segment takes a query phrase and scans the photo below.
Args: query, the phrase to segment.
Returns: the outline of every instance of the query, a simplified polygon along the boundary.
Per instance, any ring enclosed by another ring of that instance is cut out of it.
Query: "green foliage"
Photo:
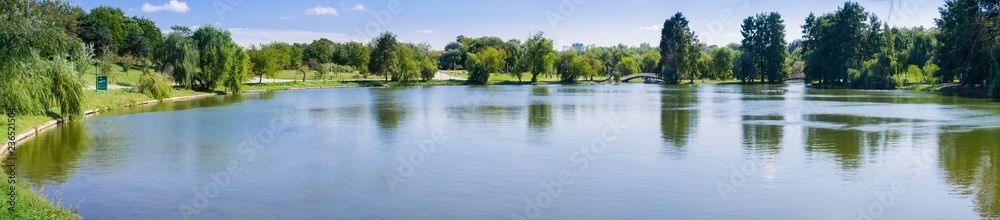
[[[733,73],[736,79],[744,83],[749,82],[756,78],[758,74],[756,66],[754,64],[755,59],[753,54],[747,53],[740,53],[738,57],[733,64]]]
[[[158,55],[165,65],[164,74],[171,77],[173,81],[185,88],[192,89],[194,77],[200,72],[200,66],[199,62],[200,56],[197,46],[193,39],[189,36],[182,29],[168,34],[163,44],[163,48]]]
[[[553,44],[552,40],[544,37],[544,33],[539,32],[530,37],[524,42],[527,46],[526,61],[528,69],[532,74],[532,83],[537,82],[537,76],[542,73],[548,71],[555,61],[556,58],[554,54]]]
[[[924,83],[928,84],[932,84],[936,83],[940,81],[937,76],[937,73],[940,69],[937,65],[932,63],[929,63],[924,65],[923,70],[922,68],[924,75]]]
[[[390,74],[391,73],[396,71],[397,66],[396,48],[398,43],[395,35],[389,32],[383,33],[372,41],[371,52],[369,66],[369,70],[376,75],[384,76],[388,83]]]
[[[118,77],[118,73],[114,72],[112,69],[115,65],[118,59],[115,53],[106,53],[100,58],[98,67],[100,71],[100,74],[108,77],[109,82],[116,82]]]
[[[132,67],[138,63],[139,61],[134,57],[129,54],[125,54],[125,55],[117,57],[117,62],[122,64],[122,72],[127,74],[128,71],[132,69]]]
[[[93,46],[97,55],[102,55],[108,51],[112,51],[114,54],[113,36],[110,29],[105,21],[99,19],[95,19],[93,16],[85,15],[80,18],[80,28],[78,36],[84,42]]]
[[[730,48],[726,47],[718,47],[711,51],[711,72],[710,74],[712,79],[723,80],[730,79],[734,78],[733,71],[733,63],[737,56],[737,52]]]
[[[803,32],[805,36],[803,43],[806,64],[804,69],[806,82],[812,82],[817,81],[821,84],[840,85],[846,85],[850,80],[848,72],[851,66],[860,61],[870,60],[876,56],[875,52],[882,51],[882,43],[878,43],[878,39],[873,39],[869,36],[877,36],[882,33],[881,26],[872,14],[866,12],[859,4],[852,2],[847,2],[834,13],[823,14],[820,18],[810,14],[803,26]],[[875,23],[864,23],[870,19]]]
[[[658,66],[661,59],[662,59],[661,54],[651,50],[642,55],[641,66],[641,71],[649,73],[655,72]],[[620,59],[619,62],[621,62]]]
[[[663,59],[661,65],[661,76],[666,84],[676,84],[680,82],[683,73],[693,74],[694,70],[694,65],[698,56],[692,55],[698,51],[692,49],[697,43],[696,35],[688,28],[688,21],[684,16],[679,12],[665,22],[661,33],[660,46],[660,54]]]
[[[221,30],[212,26],[203,26],[194,32],[192,37],[198,48],[199,54],[199,62],[202,70],[194,75],[193,80],[199,83],[200,89],[207,90],[212,90],[220,84],[224,84],[227,89],[232,92],[240,92],[242,87],[251,71],[249,71],[250,65],[249,58],[246,53],[242,48],[234,43],[230,36],[230,32]]]
[[[422,80],[424,81],[428,81],[434,79],[435,75],[438,71],[437,62],[436,64],[435,59],[428,57],[426,58],[425,58],[421,64],[420,75]]]
[[[939,33],[937,37],[940,47],[937,51],[935,58],[941,70],[936,72],[943,82],[950,82],[959,78],[962,87],[972,88],[977,87],[987,87],[988,95],[994,97],[999,97],[995,91],[1000,90],[997,88],[998,68],[994,51],[998,44],[996,40],[1000,31],[1000,9],[995,1],[965,0],[948,0],[940,10],[941,16],[936,22]]]
[[[367,78],[367,74],[369,73],[368,65],[370,61],[370,53],[368,47],[360,43],[356,42],[350,42],[345,44],[344,48],[348,51],[349,61],[347,64],[357,70]]]
[[[625,76],[635,74],[640,72],[640,67],[639,63],[635,61],[632,57],[624,57],[618,63],[615,69],[619,76]]]
[[[288,63],[290,55],[285,52],[283,46],[276,44],[269,44],[267,45],[262,45],[259,49],[253,46],[247,53],[250,58],[250,62],[253,64],[251,70],[255,76],[263,78],[265,76],[272,78],[276,76],[278,72],[284,68]]]
[[[306,60],[314,59],[321,63],[329,63],[333,62],[334,52],[334,47],[335,43],[330,40],[325,38],[320,38],[322,39],[315,40],[306,47],[303,52],[303,58]]]
[[[74,69],[76,72],[77,77],[82,77],[87,74],[97,61],[94,53],[95,51],[92,45],[87,44],[75,48],[72,53]]]
[[[760,82],[777,83],[782,83],[787,76],[785,65],[785,61],[787,56],[787,44],[784,39],[785,37],[785,30],[784,22],[781,17],[777,12],[771,12],[766,14],[762,13],[755,16],[748,17],[743,21],[741,33],[744,37],[741,48],[744,53],[753,55],[753,63],[757,73],[760,73]],[[749,82],[753,82],[755,78],[748,78]]]
[[[475,85],[485,85],[488,81],[491,73],[499,72],[505,64],[506,56],[506,52],[500,49],[495,48],[491,46],[489,46],[475,54],[469,54],[466,56],[468,60],[465,66],[469,69],[469,83]]]
[[[110,32],[112,41],[111,45],[115,45],[109,50],[117,53],[118,49],[116,48],[127,44],[125,44],[128,31],[124,25],[129,18],[125,16],[121,9],[107,6],[101,6],[91,10],[91,12],[87,15],[93,19],[102,21],[107,27]]]
[[[398,82],[405,84],[407,84],[417,79],[419,75],[420,68],[416,60],[415,61],[415,56],[418,56],[411,48],[410,46],[404,44],[396,47],[396,62],[397,66],[392,73],[392,80]]]
[[[161,100],[171,97],[172,88],[169,80],[164,75],[156,73],[144,73],[140,78],[139,84],[137,86],[140,92],[145,94],[154,99]]]

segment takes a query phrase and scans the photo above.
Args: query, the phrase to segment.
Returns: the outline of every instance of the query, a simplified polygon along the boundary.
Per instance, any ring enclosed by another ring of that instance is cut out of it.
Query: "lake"
[[[86,219],[614,219],[1000,219],[1000,103],[913,91],[816,90],[799,84],[765,86],[624,84],[587,86],[529,86],[358,88],[270,92],[211,98],[124,109],[56,128],[17,148],[17,173],[46,196],[76,210]]]

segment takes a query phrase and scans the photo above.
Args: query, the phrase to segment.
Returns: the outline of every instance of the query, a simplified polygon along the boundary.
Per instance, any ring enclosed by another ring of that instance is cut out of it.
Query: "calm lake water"
[[[24,144],[17,152],[17,173],[52,198],[76,210],[86,219],[499,219],[963,219],[1000,218],[1000,103],[906,91],[815,90],[798,84],[776,86],[623,84],[590,86],[532,86],[361,88],[273,92],[169,103],[114,112],[58,128]],[[783,93],[766,92],[775,89],[788,89]]]

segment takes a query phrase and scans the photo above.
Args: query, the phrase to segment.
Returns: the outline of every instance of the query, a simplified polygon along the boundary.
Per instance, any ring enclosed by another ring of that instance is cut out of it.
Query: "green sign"
[[[108,81],[107,80],[107,76],[97,76],[97,81],[96,79],[97,85],[97,90],[107,90],[107,85]]]

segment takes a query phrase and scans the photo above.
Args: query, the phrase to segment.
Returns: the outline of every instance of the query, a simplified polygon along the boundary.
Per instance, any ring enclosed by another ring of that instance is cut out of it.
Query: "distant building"
[[[579,51],[584,49],[584,44],[582,43],[573,43],[572,45],[572,49],[575,50]]]

